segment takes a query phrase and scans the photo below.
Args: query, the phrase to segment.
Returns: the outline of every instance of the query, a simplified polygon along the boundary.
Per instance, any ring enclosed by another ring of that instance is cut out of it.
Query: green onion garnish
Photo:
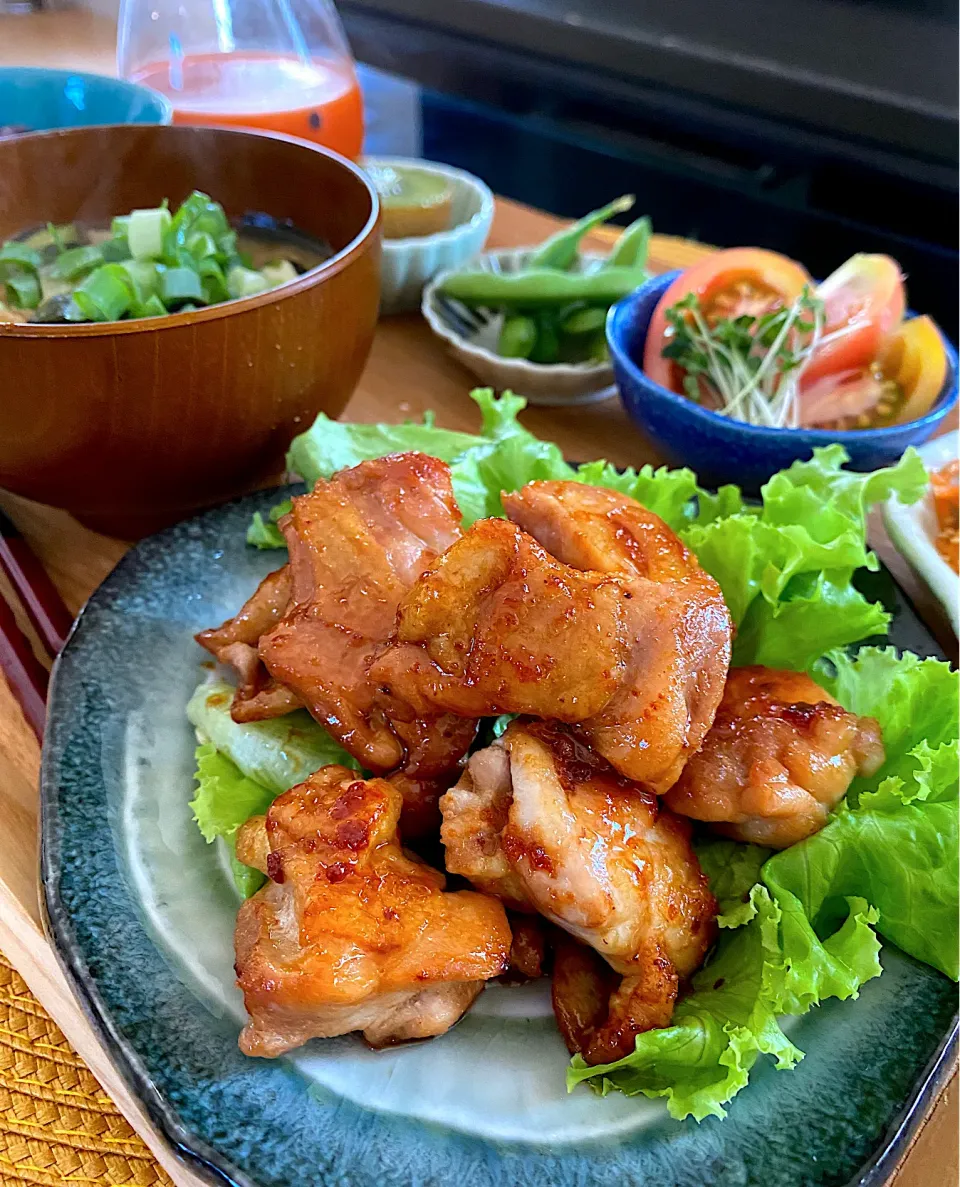
[[[119,320],[131,307],[135,299],[134,287],[129,275],[121,264],[105,264],[90,274],[74,293],[74,300],[85,317],[91,321],[102,322]]]
[[[20,309],[35,309],[40,302],[41,294],[40,282],[36,273],[32,272],[20,271],[7,276],[5,282],[8,294],[12,294],[11,304]]]
[[[37,272],[41,263],[41,257],[39,252],[23,243],[18,241],[7,241],[0,249],[0,278],[13,273],[25,271]]]
[[[164,236],[172,221],[169,211],[165,206],[155,208],[135,210],[130,214],[126,234],[132,256],[136,259],[159,259],[163,253]]]
[[[188,267],[172,267],[165,270],[159,277],[159,297],[167,307],[187,301],[203,302],[204,298],[200,276]]]
[[[104,257],[100,247],[93,245],[85,245],[68,249],[62,252],[50,267],[50,275],[58,279],[69,280],[76,280],[104,262]]]
[[[271,286],[262,273],[237,264],[227,273],[227,287],[231,297],[238,298],[252,296],[267,290]]]

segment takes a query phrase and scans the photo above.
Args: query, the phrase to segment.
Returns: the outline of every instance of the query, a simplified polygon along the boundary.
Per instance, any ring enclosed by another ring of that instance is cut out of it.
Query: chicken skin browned
[[[372,670],[384,689],[421,712],[442,710],[476,717],[505,712],[523,713],[576,725],[578,734],[626,777],[659,794],[671,786],[709,728],[721,696],[730,656],[731,622],[719,589],[667,526],[627,497],[571,483],[535,483],[504,499],[509,514],[540,532],[549,551],[513,523],[496,520],[479,521],[420,578],[400,605],[397,645],[387,650]]]
[[[697,560],[664,521],[630,497],[607,489],[570,481],[541,481],[529,483],[518,491],[501,495],[506,515],[558,559],[576,568],[608,573],[617,572],[658,581],[705,576]]]
[[[398,620],[399,645],[387,650],[373,669],[379,685],[423,714],[440,709],[473,718],[503,712],[526,712],[567,722],[582,721],[599,711],[616,693],[624,671],[627,643],[624,588],[616,579],[578,571],[556,561],[529,536],[505,520],[480,520],[419,579],[401,605]]]
[[[259,657],[258,646],[261,636],[273,628],[286,612],[290,600],[291,577],[288,565],[266,576],[238,613],[219,627],[196,634],[197,642],[216,657],[219,662],[234,668],[239,681],[231,707],[231,717],[240,723],[280,716],[301,706],[300,700],[291,690],[280,684],[268,673]]]
[[[523,719],[512,723],[498,742],[473,756],[459,782],[441,800],[446,867],[514,908],[538,912],[597,951],[621,979],[598,1026],[605,1034],[581,1041],[585,1056],[599,1062],[617,1048],[632,1049],[634,1035],[669,1022],[680,978],[689,976],[701,963],[713,938],[716,905],[691,847],[689,824],[662,807],[656,797],[623,777],[564,728]]]
[[[409,776],[428,779],[454,768],[474,737],[476,723],[447,715],[435,708],[419,715],[394,697],[387,706],[379,702],[377,683],[370,673],[371,662],[394,633],[398,605],[410,586],[460,535],[460,516],[452,495],[448,466],[423,454],[407,453],[364,462],[316,485],[314,492],[294,499],[292,511],[280,522],[288,543],[292,578],[291,602],[282,620],[259,640],[259,654],[272,676],[298,696],[316,718],[368,769],[380,773],[400,768]]]
[[[732,624],[719,587],[674,532],[658,517],[624,494],[571,481],[532,482],[517,492],[503,495],[503,504],[509,518],[535,537],[555,558],[575,568],[619,575],[631,591],[626,614],[631,643],[625,676],[617,693],[596,717],[580,726],[584,738],[623,774],[660,794],[675,782],[689,756],[697,751],[711,724],[721,698],[730,661]]]
[[[396,837],[401,793],[384,779],[362,780],[345,767],[325,767],[275,801],[266,816],[250,819],[237,837],[238,858],[263,870],[272,880],[241,907],[236,926],[236,970],[249,1018],[239,1043],[245,1054],[274,1057],[315,1037],[328,1037],[359,1030],[374,1047],[441,1034],[460,1018],[490,978],[501,974],[508,965],[512,937],[501,902],[474,891],[445,892],[443,874],[404,853]]]
[[[883,763],[884,751],[878,722],[849,713],[805,674],[755,666],[731,670],[717,717],[699,752],[688,763],[679,780],[665,798],[670,808],[683,815],[711,823],[716,831],[736,839],[779,849],[792,845],[822,828],[832,808],[844,797],[855,774],[872,775]]]

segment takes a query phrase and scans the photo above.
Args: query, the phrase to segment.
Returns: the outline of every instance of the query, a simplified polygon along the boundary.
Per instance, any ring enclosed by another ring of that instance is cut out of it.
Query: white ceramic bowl
[[[381,264],[381,314],[388,314],[412,311],[418,307],[425,284],[439,272],[459,269],[482,250],[491,226],[494,212],[494,196],[486,185],[468,172],[444,165],[412,158],[372,157],[364,160],[363,165],[417,170],[444,177],[453,187],[452,227],[448,230],[425,236],[383,240]]]
[[[898,551],[939,600],[946,611],[955,633],[960,634],[960,579],[936,549],[935,542],[939,526],[930,490],[915,504],[903,505],[894,494],[883,506],[883,518],[887,533]],[[956,431],[933,439],[917,448],[928,471],[937,470],[958,456],[960,437]]]
[[[504,314],[484,309],[471,309],[460,302],[444,296],[438,289],[447,276],[458,268],[439,273],[425,288],[421,308],[424,316],[434,333],[447,343],[452,353],[482,382],[499,390],[509,389],[526,397],[531,404],[562,406],[586,404],[615,395],[613,369],[609,363],[537,364],[524,359],[506,358],[497,354],[496,349]],[[536,247],[486,252],[470,266],[485,271],[507,273],[519,271]],[[597,267],[606,258],[601,255],[582,253],[578,267],[586,272]]]

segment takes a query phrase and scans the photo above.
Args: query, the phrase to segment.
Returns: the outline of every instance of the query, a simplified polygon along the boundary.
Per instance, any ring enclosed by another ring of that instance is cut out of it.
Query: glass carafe
[[[363,135],[362,101],[353,62],[336,10],[330,0],[122,0],[119,23],[118,68],[120,75],[158,90],[172,101],[175,122],[250,127],[310,139],[354,159],[360,155]]]

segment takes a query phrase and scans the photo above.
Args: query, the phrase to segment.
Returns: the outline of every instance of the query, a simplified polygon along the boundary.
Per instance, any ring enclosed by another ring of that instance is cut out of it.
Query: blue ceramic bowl
[[[72,71],[22,67],[0,68],[0,127],[10,126],[35,131],[84,126],[137,123],[169,124],[173,110],[165,97],[145,87],[116,78]]]
[[[943,390],[934,408],[925,416],[910,423],[866,430],[781,429],[751,426],[707,410],[649,379],[641,367],[649,321],[663,292],[679,273],[675,272],[658,275],[613,307],[607,319],[606,334],[618,386],[628,413],[671,464],[690,466],[704,485],[717,486],[731,481],[752,494],[776,472],[811,456],[813,448],[839,442],[847,449],[852,469],[869,471],[895,462],[908,446],[921,444],[931,436],[958,401],[958,357],[954,346],[944,338],[949,367]]]

